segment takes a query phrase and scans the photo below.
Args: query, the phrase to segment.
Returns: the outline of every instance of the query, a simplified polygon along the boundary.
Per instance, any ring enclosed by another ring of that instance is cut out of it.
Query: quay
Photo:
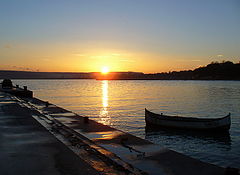
[[[49,174],[53,175],[66,174],[72,175],[81,174],[86,174],[95,175],[99,174],[96,170],[75,154],[37,122],[32,116],[31,112],[27,109],[23,107],[10,95],[0,92],[0,174],[5,175],[13,175],[17,174],[26,175],[38,175]]]
[[[237,170],[228,169],[204,162],[152,143],[148,141],[108,126],[96,122],[86,117],[79,115],[50,103],[36,98],[20,97],[4,92],[0,92],[0,155],[0,162],[1,174],[65,174],[140,174],[163,175],[217,175],[238,174]]]
[[[33,97],[33,92],[27,89],[27,86],[25,86],[22,88],[19,87],[19,85],[13,86],[12,81],[9,79],[4,79],[0,84],[0,90],[1,92],[5,92],[11,94],[15,96],[22,97],[31,97],[29,98]]]

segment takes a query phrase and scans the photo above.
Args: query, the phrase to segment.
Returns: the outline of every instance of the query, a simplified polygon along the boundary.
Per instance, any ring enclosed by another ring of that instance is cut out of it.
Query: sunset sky
[[[136,71],[150,73],[177,70],[193,69],[202,65],[206,65],[212,61],[216,61],[229,60],[235,62],[240,62],[240,0],[0,0],[0,70],[21,70],[57,72],[91,72],[100,71],[104,67],[112,71]]]

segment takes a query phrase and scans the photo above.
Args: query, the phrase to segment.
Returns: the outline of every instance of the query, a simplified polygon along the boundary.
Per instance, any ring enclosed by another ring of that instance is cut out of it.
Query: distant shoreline
[[[147,74],[140,72],[110,72],[107,74],[103,74],[99,72],[91,72],[85,73],[81,72],[77,73],[71,72],[38,72],[18,71],[14,71],[0,70],[0,79],[85,79],[108,80],[236,80],[240,81],[240,63],[235,64],[229,61],[219,63],[213,62],[204,67],[197,68],[193,70],[176,71],[159,73]]]
[[[144,81],[142,80],[147,81],[145,80],[150,81],[240,81],[240,80],[228,79],[97,79],[87,78],[89,79],[85,78],[10,78],[13,80],[88,80],[105,81],[121,81],[125,80],[124,81],[128,80],[130,81],[135,80]],[[5,78],[0,78],[2,80]]]

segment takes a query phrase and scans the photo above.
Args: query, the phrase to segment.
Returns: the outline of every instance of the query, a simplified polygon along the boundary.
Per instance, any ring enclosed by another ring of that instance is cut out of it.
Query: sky
[[[133,71],[149,73],[163,72],[192,69],[206,65],[213,61],[219,61],[228,60],[238,63],[240,60],[240,0],[0,0],[0,70],[17,70],[36,71],[59,72],[94,72],[101,71],[102,67],[107,67],[111,71]]]

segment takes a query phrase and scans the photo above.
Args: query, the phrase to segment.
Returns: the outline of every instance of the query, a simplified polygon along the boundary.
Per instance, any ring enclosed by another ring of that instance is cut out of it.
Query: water
[[[27,85],[30,89],[34,91],[34,95],[39,98],[53,103],[82,115],[88,116],[97,121],[114,127],[151,141],[158,144],[207,162],[226,167],[228,166],[240,168],[240,81],[143,81],[107,81],[85,80],[13,80],[14,84]],[[227,115],[230,111],[232,115],[232,122],[230,134],[218,137],[197,135],[194,133],[187,133],[171,131],[145,132],[144,107],[154,112],[172,115],[176,115],[196,117],[221,117]]]

